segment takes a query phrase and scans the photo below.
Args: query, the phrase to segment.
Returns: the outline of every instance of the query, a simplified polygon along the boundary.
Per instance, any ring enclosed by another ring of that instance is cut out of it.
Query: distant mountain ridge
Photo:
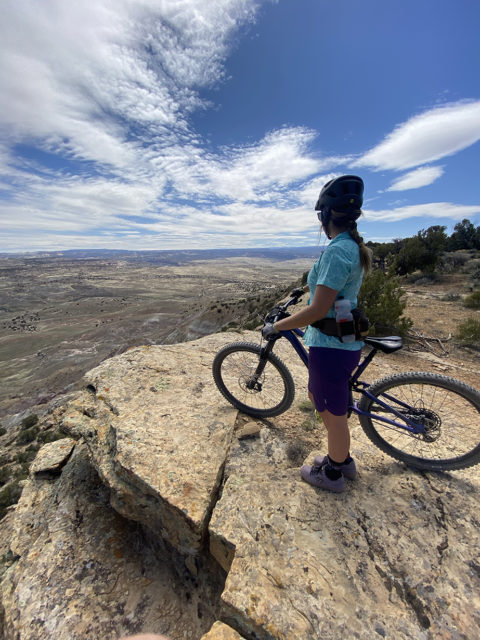
[[[317,258],[324,247],[311,246],[309,247],[284,247],[262,248],[226,249],[180,250],[152,250],[142,251],[95,249],[80,249],[60,251],[27,252],[19,253],[0,253],[0,258],[7,259],[27,259],[31,260],[40,259],[78,260],[93,259],[118,259],[135,262],[146,262],[152,264],[176,264],[200,260],[206,260],[223,259],[235,257],[246,257],[269,258],[273,260],[290,260],[300,258]]]

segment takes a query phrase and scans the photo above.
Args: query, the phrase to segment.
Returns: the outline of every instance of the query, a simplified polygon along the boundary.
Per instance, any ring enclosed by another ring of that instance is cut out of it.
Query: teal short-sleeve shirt
[[[352,309],[356,307],[358,294],[362,283],[364,271],[360,262],[360,254],[358,244],[353,240],[348,232],[343,232],[334,238],[313,266],[308,276],[307,282],[310,290],[309,304],[311,303],[317,285],[324,285],[338,292],[337,299],[341,297],[350,300]],[[356,341],[349,343],[342,343],[337,337],[324,335],[319,329],[309,326],[305,332],[304,339],[306,346],[334,348],[354,351],[360,349],[363,345],[363,341]],[[328,310],[327,317],[335,317],[334,305]]]

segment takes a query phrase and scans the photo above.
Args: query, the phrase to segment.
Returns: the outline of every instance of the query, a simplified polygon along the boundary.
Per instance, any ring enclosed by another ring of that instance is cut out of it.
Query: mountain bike
[[[366,337],[364,342],[370,349],[353,373],[349,381],[350,391],[349,415],[355,412],[365,433],[374,444],[391,457],[419,469],[436,471],[461,469],[475,465],[480,461],[480,391],[451,377],[427,372],[406,372],[385,377],[371,384],[359,379],[379,351],[389,354],[403,348],[402,338],[397,336],[385,337]],[[265,343],[236,342],[225,346],[215,356],[212,369],[215,383],[226,400],[243,413],[258,418],[268,418],[282,414],[291,406],[295,393],[294,381],[286,365],[273,351],[277,339],[286,339],[306,366],[309,355],[300,340],[304,333],[299,329],[281,332]],[[277,321],[290,315],[286,309],[298,302],[303,294],[303,290],[295,289],[285,303],[272,308],[263,319],[264,323]],[[354,400],[354,394],[359,394],[360,400]]]

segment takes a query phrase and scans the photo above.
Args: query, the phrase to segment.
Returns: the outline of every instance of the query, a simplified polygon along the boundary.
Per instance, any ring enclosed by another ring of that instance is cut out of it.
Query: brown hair
[[[372,252],[365,244],[357,229],[356,219],[362,215],[362,211],[359,209],[346,213],[344,212],[332,211],[331,222],[337,227],[348,231],[352,239],[356,242],[359,247],[361,265],[366,273],[368,273],[372,266]]]

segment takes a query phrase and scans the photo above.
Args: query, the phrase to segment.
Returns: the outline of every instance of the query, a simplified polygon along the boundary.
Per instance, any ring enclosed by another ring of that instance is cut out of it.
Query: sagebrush
[[[364,310],[370,321],[371,326],[370,335],[387,335],[392,334],[404,336],[413,325],[413,321],[403,314],[406,307],[405,292],[401,287],[397,278],[386,274],[380,269],[374,269],[364,279],[359,295],[358,303]]]

